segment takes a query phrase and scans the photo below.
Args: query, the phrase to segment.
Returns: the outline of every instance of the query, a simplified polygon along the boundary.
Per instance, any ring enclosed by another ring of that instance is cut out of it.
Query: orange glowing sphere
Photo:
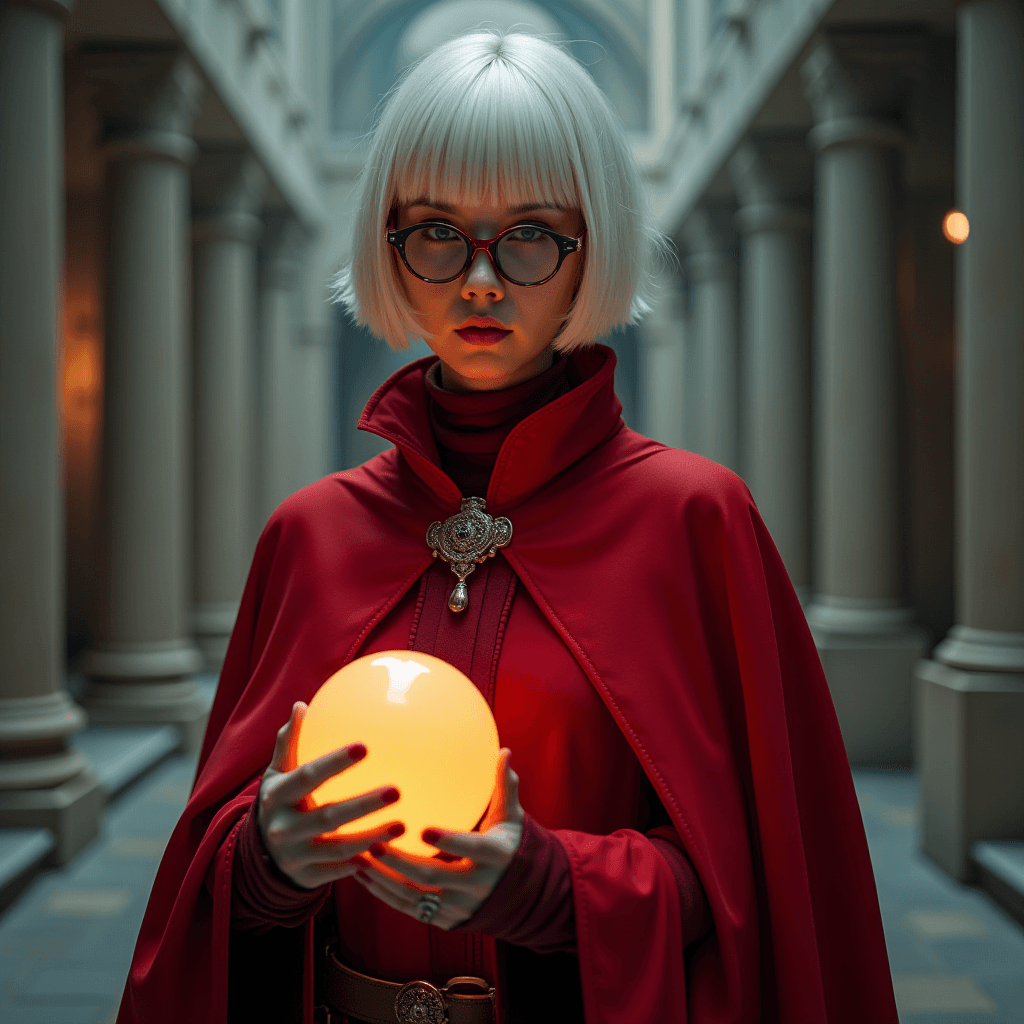
[[[297,761],[300,765],[346,745],[361,742],[367,747],[367,757],[315,789],[310,797],[315,806],[340,801],[382,786],[397,786],[400,800],[338,829],[337,834],[360,832],[397,819],[405,824],[406,832],[390,844],[408,854],[430,857],[438,852],[419,838],[424,827],[469,831],[478,823],[487,807],[495,785],[499,745],[496,723],[483,695],[463,673],[437,657],[406,651],[390,651],[360,657],[331,676],[313,696],[301,726],[297,746]]]
[[[943,219],[943,231],[946,239],[955,244],[961,244],[967,240],[970,228],[968,219],[965,214],[957,210],[950,210]]]

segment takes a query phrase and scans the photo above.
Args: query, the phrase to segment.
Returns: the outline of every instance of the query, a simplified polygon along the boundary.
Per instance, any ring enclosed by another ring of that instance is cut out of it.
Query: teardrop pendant
[[[460,581],[456,586],[449,597],[448,604],[449,609],[453,612],[463,612],[468,605],[468,588],[465,581]]]

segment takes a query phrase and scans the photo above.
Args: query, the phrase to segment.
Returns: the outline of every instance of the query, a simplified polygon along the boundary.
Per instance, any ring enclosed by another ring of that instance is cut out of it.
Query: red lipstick
[[[472,344],[489,345],[497,343],[510,333],[500,322],[491,317],[473,317],[466,321],[456,332],[463,340]]]
[[[472,344],[480,344],[485,345],[494,344],[498,342],[511,332],[505,329],[472,327],[458,329],[456,332],[462,339]]]

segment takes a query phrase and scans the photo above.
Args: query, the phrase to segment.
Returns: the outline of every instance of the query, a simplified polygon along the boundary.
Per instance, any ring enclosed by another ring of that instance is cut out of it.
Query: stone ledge
[[[53,833],[48,828],[2,828],[0,832],[0,911],[12,903],[46,863],[56,844]]]
[[[1024,928],[1024,841],[984,841],[975,843],[971,849],[970,857],[982,889],[1019,924]]]
[[[122,792],[167,757],[177,751],[181,743],[181,738],[177,730],[169,726],[132,726],[120,727],[110,726],[90,728],[74,737],[73,744],[87,758],[103,789],[108,801]]]

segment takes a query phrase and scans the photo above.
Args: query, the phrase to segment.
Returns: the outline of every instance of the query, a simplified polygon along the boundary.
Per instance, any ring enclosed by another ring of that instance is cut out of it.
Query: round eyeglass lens
[[[559,249],[554,239],[537,228],[524,226],[503,237],[496,249],[497,263],[502,273],[511,281],[521,284],[532,284],[548,278],[558,265]],[[452,229],[437,225],[419,228],[408,236],[405,247],[406,258],[412,270],[423,277],[434,280],[451,279],[461,272],[470,249],[464,239]]]

